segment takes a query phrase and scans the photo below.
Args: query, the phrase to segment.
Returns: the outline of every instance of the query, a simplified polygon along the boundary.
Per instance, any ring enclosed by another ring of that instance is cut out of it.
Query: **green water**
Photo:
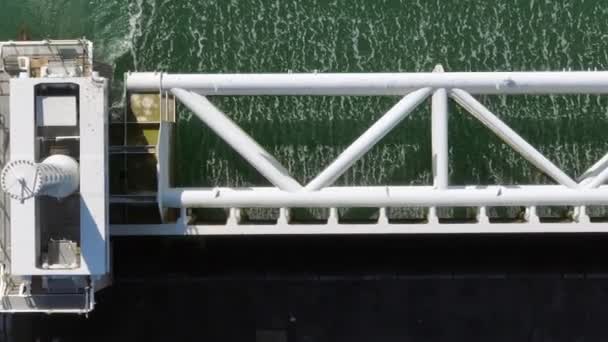
[[[570,1],[489,1],[485,0],[455,1],[393,0],[287,1],[269,0],[247,1],[49,1],[16,1],[0,0],[0,39],[13,38],[20,24],[26,24],[34,37],[64,38],[84,35],[95,42],[97,58],[113,64],[117,81],[126,70],[185,72],[341,72],[430,71],[439,62],[449,71],[558,70],[608,69],[608,7],[604,0]],[[394,97],[218,97],[211,99],[271,152],[302,182],[309,181],[398,99]],[[575,178],[607,151],[608,103],[605,97],[589,96],[513,97],[481,97],[483,102],[549,158]],[[455,105],[451,104],[449,135],[450,145],[450,180],[451,184],[550,182],[545,177]],[[405,121],[338,180],[338,184],[429,184],[431,179],[430,129],[429,108],[427,104]],[[180,111],[178,146],[179,184],[186,185],[266,185],[266,181],[184,109]],[[119,108],[122,100],[116,97],[114,107]]]

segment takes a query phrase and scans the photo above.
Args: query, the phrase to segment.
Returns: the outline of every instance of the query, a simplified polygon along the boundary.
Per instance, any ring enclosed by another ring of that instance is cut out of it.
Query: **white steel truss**
[[[158,200],[160,208],[181,208],[182,218],[176,222],[157,225],[117,225],[112,227],[113,235],[252,234],[309,234],[470,233],[565,232],[608,232],[608,223],[590,221],[585,208],[592,205],[608,205],[608,186],[601,186],[608,178],[608,154],[601,159],[575,180],[544,156],[470,94],[608,94],[608,72],[444,72],[440,65],[430,73],[331,74],[191,74],[135,73],[127,75],[126,86],[129,91],[158,91],[162,94],[171,93],[268,180],[275,187],[229,188],[225,187],[203,188],[171,188],[166,176],[168,157],[166,130],[161,129],[159,140],[159,178]],[[397,103],[349,146],[328,166],[306,185],[302,185],[272,156],[207,99],[204,95],[403,95]],[[491,185],[457,186],[448,184],[448,97],[452,99],[527,160],[557,183],[553,185]],[[428,97],[432,97],[432,160],[433,184],[424,186],[331,186],[337,179]],[[379,220],[373,224],[340,224],[337,215],[337,208],[368,207],[379,208]],[[226,208],[230,213],[226,225],[214,226],[189,223],[188,208]],[[298,207],[330,208],[330,214],[326,224],[291,224],[289,209]],[[436,207],[477,207],[477,222],[469,223],[440,223],[436,213]],[[428,207],[428,220],[424,223],[390,223],[386,211],[393,207]],[[487,216],[487,207],[518,206],[526,208],[525,220],[518,223],[491,223]],[[281,208],[276,224],[241,224],[241,208]],[[572,221],[542,223],[535,211],[538,206],[562,206],[574,206]]]

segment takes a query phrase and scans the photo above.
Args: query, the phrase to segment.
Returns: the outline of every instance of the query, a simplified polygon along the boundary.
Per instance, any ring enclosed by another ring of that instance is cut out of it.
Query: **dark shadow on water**
[[[543,341],[600,340],[607,338],[604,319],[608,313],[608,235],[550,235],[472,236],[447,236],[268,237],[164,238],[123,238],[114,240],[115,285],[97,294],[97,308],[88,318],[58,315],[21,317],[21,328],[27,327],[36,336],[57,337],[61,341],[167,341],[434,341],[457,340]]]

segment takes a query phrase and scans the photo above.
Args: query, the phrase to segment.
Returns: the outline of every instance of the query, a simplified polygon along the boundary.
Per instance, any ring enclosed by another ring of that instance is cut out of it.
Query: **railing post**
[[[477,210],[477,216],[476,218],[478,223],[483,224],[488,224],[490,223],[489,218],[487,212],[487,207],[485,206],[479,206]]]
[[[540,219],[537,214],[537,210],[536,206],[530,206],[525,209],[524,219],[529,223],[536,224],[540,223]]]
[[[178,223],[187,226],[189,223],[190,225],[191,217],[188,209],[186,206],[182,206],[180,209],[180,216],[178,220]]]
[[[432,162],[433,184],[434,188],[441,190],[447,188],[448,184],[448,98],[446,89],[442,88],[435,90],[432,96],[431,124],[432,134]],[[439,222],[436,207],[430,207],[428,214],[428,221],[435,224]],[[432,72],[440,73],[444,72],[442,65],[437,65]]]
[[[240,208],[229,208],[227,221],[227,225],[234,226],[239,225],[241,222],[243,217],[242,216],[242,212]]]
[[[574,207],[574,209],[573,218],[575,222],[580,223],[587,224],[591,223],[591,221],[589,215],[588,215],[586,210],[586,206],[582,205],[584,206],[580,206]]]
[[[327,222],[330,225],[337,225],[339,222],[339,218],[338,209],[334,207],[330,207],[332,208],[329,208],[329,214]]]
[[[289,208],[281,207],[283,208],[279,208],[279,216],[277,220],[277,224],[286,225],[287,225],[290,223],[291,219],[291,212],[290,208]]]
[[[385,225],[389,224],[388,211],[386,207],[382,207],[380,208],[379,209],[379,215],[377,223],[380,224]]]

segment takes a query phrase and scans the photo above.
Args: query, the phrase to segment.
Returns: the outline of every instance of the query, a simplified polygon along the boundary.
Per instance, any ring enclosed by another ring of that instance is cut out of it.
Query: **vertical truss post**
[[[436,89],[432,96],[432,113],[431,117],[432,125],[432,152],[433,156],[432,160],[433,170],[433,184],[435,188],[444,189],[448,187],[448,99],[447,92],[445,88]],[[443,72],[442,66],[438,65],[433,72]]]
[[[357,139],[345,150],[325,169],[303,188],[308,191],[316,191],[330,185],[367,152],[380,140],[387,134],[400,122],[404,119],[423,101],[429,96],[432,90],[431,88],[423,88],[409,94],[404,97]]]
[[[448,184],[448,98],[446,88],[441,88],[434,91],[432,98],[432,111],[431,115],[432,143],[432,162],[433,184],[434,188],[441,190],[447,188]],[[428,221],[435,224],[439,222],[436,207],[430,207],[428,214]],[[432,72],[441,73],[445,71],[441,65],[437,65]]]

